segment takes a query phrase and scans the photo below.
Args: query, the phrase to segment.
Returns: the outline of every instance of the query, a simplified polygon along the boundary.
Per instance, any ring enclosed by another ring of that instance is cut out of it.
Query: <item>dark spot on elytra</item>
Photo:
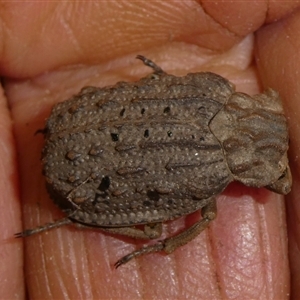
[[[111,133],[111,135],[112,141],[117,142],[119,139],[119,134],[115,133]]]
[[[174,204],[174,200],[172,199],[168,199],[167,203],[170,205],[173,205]]]
[[[145,112],[145,109],[143,107],[141,110],[141,111],[142,116]]]
[[[120,116],[123,117],[125,112],[125,108],[123,108],[120,112]]]
[[[147,138],[149,137],[149,131],[147,128],[144,132],[144,137]]]
[[[158,192],[157,191],[149,190],[148,189],[147,194],[148,198],[151,200],[158,201],[160,197]]]
[[[98,188],[99,190],[104,192],[105,191],[109,188],[110,184],[110,180],[109,176],[104,176],[102,179],[100,184]]]
[[[144,206],[148,207],[151,206],[151,202],[147,200],[143,201],[143,206]]]
[[[166,107],[166,109],[165,107],[163,112],[165,113],[169,113],[170,111],[170,107]]]

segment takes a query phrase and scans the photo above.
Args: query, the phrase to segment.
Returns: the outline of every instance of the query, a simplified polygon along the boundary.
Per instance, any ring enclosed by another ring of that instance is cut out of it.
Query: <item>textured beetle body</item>
[[[56,105],[47,123],[47,139],[43,154],[44,171],[47,179],[49,190],[55,200],[59,199],[58,205],[76,211],[72,216],[73,220],[98,226],[122,226],[170,220],[197,210],[207,204],[207,199],[221,192],[233,178],[227,165],[220,143],[209,128],[209,123],[224,106],[233,93],[233,87],[228,81],[215,74],[201,73],[178,77],[166,74],[161,76],[160,80],[149,77],[135,83],[119,83],[115,86],[106,88],[86,88],[78,95],[68,101]],[[78,204],[81,209],[77,210],[73,203]]]
[[[134,83],[120,82],[113,86],[104,88],[86,87],[79,94],[64,102],[55,105],[47,122],[45,130],[46,141],[42,156],[48,191],[53,199],[71,221],[86,225],[105,229],[131,227],[135,225],[159,223],[186,215],[202,208],[204,209],[203,220],[186,234],[164,240],[156,247],[148,247],[136,251],[118,262],[117,266],[127,262],[133,257],[150,252],[164,250],[168,253],[192,239],[203,230],[214,217],[214,197],[223,191],[231,181],[236,180],[250,186],[266,187],[284,195],[290,191],[291,180],[287,157],[288,141],[287,125],[278,94],[270,89],[264,94],[253,96],[235,92],[234,85],[222,77],[212,73],[196,73],[178,77],[166,73],[152,62],[143,57],[138,56],[144,63],[154,69],[154,73]],[[24,232],[23,237],[36,232],[31,230]]]

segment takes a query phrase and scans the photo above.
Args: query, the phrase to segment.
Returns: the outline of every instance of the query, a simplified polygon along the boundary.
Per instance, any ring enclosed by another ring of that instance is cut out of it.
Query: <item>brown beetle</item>
[[[134,83],[120,82],[113,86],[101,88],[91,87],[83,88],[79,94],[66,101],[55,105],[45,127],[45,146],[42,153],[43,169],[49,193],[54,202],[66,213],[66,218],[16,235],[22,237],[63,225],[73,223],[98,228],[105,231],[143,239],[153,239],[161,236],[162,222],[180,217],[201,209],[202,219],[181,233],[135,251],[120,259],[115,265],[117,267],[142,254],[158,251],[169,253],[193,239],[216,217],[216,207],[215,196],[222,192],[229,183],[235,180],[256,188],[265,187],[279,194],[287,194],[291,187],[291,176],[287,158],[288,142],[288,130],[279,95],[271,89],[262,94],[252,96],[234,91],[234,85],[221,76],[207,72],[194,73],[179,77],[168,74],[144,56],[138,56],[145,64],[153,69],[154,73]],[[144,225],[144,230],[134,226]]]

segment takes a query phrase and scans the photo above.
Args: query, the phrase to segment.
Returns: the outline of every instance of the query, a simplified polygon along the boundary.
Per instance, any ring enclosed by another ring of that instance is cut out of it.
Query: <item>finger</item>
[[[24,299],[23,266],[23,244],[21,240],[17,240],[13,238],[13,233],[21,229],[21,216],[19,196],[20,193],[19,188],[17,162],[15,143],[13,135],[11,116],[7,106],[7,100],[4,95],[3,91],[1,88],[0,101],[0,174],[0,222],[0,236],[1,242],[0,246],[1,258],[0,279],[1,285],[1,297],[8,299]]]
[[[295,298],[300,292],[299,286],[300,274],[300,237],[299,224],[300,207],[298,198],[300,185],[299,171],[300,167],[298,159],[297,160],[300,145],[299,118],[300,114],[299,97],[300,93],[299,84],[300,75],[299,77],[300,58],[298,49],[300,45],[299,30],[300,25],[299,10],[289,17],[271,26],[267,26],[258,32],[257,37],[257,60],[259,69],[264,86],[268,86],[276,88],[282,97],[284,102],[284,107],[288,119],[290,130],[290,163],[293,176],[293,184],[292,191],[287,197],[288,228],[289,238],[290,263],[292,278],[292,296]]]
[[[149,262],[151,266],[157,260],[161,270],[157,273],[153,267],[145,269],[145,274],[141,274],[139,264],[135,265],[133,269],[127,269],[117,274],[111,272],[110,267],[118,258],[130,250],[134,249],[134,244],[112,236],[105,236],[96,232],[83,232],[62,227],[61,231],[50,232],[46,235],[38,237],[27,242],[29,254],[27,264],[29,289],[30,294],[41,297],[49,293],[49,282],[51,282],[51,295],[66,296],[67,291],[72,291],[72,296],[84,295],[85,297],[94,293],[95,297],[100,296],[123,295],[129,298],[140,294],[159,295],[164,292],[167,294],[173,284],[183,279],[173,280],[173,273],[174,263],[163,256],[152,256],[153,261],[143,258],[144,262]],[[42,135],[33,139],[33,133],[38,129],[43,127],[45,117],[49,114],[51,104],[65,99],[75,92],[84,85],[91,84],[101,86],[114,83],[119,80],[133,80],[148,73],[147,69],[135,63],[128,63],[133,58],[129,55],[125,58],[90,68],[78,68],[76,72],[68,70],[61,72],[56,72],[39,77],[32,81],[12,82],[7,89],[13,104],[13,112],[16,123],[16,129],[22,152],[21,163],[24,180],[22,186],[24,192],[23,196],[28,204],[25,208],[25,214],[32,217],[27,220],[29,226],[54,219],[62,216],[49,199],[44,188],[44,182],[40,179],[41,169],[39,159],[43,142]],[[229,77],[238,84],[244,85],[246,91],[258,91],[254,69],[248,68],[251,61],[251,36],[241,46],[228,51],[228,56],[224,55],[217,59],[216,55],[207,53],[207,49],[195,48],[198,42],[198,37],[193,44],[175,44],[154,48],[150,57],[157,57],[157,63],[167,70],[173,70],[179,74],[185,74],[186,70],[193,71],[209,69]],[[206,261],[202,266],[197,265],[199,271],[190,289],[197,292],[197,281],[201,278],[205,279],[203,268],[207,265]],[[163,286],[158,284],[155,290],[152,283],[158,276],[165,279]],[[189,286],[179,286],[180,291],[173,290],[178,294],[183,293]],[[206,257],[208,247],[205,246],[201,257]],[[222,49],[228,47],[227,42],[223,44],[221,39]],[[116,290],[114,282],[122,282]],[[41,203],[41,208],[36,206],[37,201]],[[184,256],[184,252],[180,259],[174,261],[181,261]],[[219,32],[212,27],[212,32]],[[76,274],[76,281],[72,274]],[[195,249],[196,244],[190,249]],[[37,288],[36,282],[40,283]]]
[[[75,3],[55,2],[40,3],[33,5],[26,3],[6,3],[1,10],[2,27],[0,43],[1,55],[1,73],[13,77],[24,77],[33,76],[47,70],[52,70],[62,66],[82,64],[87,65],[101,63],[126,54],[137,53],[142,49],[146,49],[188,44],[216,51],[223,51],[231,47],[247,35],[260,27],[266,20],[270,21],[287,13],[296,5],[289,1],[285,6],[277,2],[271,4],[267,1],[235,2],[231,4],[220,1],[203,1],[202,6],[195,1],[174,1],[145,1],[142,6],[140,2],[132,1],[109,1],[91,2],[80,5]],[[273,14],[268,15],[268,7]]]

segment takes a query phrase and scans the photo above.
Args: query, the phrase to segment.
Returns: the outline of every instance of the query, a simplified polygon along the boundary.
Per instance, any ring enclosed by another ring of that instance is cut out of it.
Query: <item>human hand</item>
[[[290,158],[294,178],[292,193],[287,197],[293,296],[298,293],[296,282],[299,276],[299,233],[297,229],[297,215],[300,209],[297,200],[298,165],[297,160],[298,138],[297,117],[298,47],[299,11],[268,26],[263,25],[283,16],[295,2],[281,8],[277,2],[270,6],[262,1],[230,4],[186,1],[159,2],[104,1],[85,4],[61,3],[5,5],[2,12],[2,76],[6,78],[4,87],[10,107],[13,126],[3,97],[1,108],[3,127],[1,153],[3,158],[2,179],[3,186],[1,226],[6,256],[3,260],[3,279],[6,298],[24,295],[21,267],[22,257],[21,240],[8,240],[14,233],[20,231],[20,220],[16,173],[20,173],[24,226],[28,229],[64,216],[49,199],[41,172],[40,155],[43,144],[43,135],[34,136],[35,131],[42,128],[53,104],[66,99],[86,85],[105,86],[121,80],[137,80],[150,71],[134,58],[138,53],[149,57],[169,73],[177,75],[207,70],[220,74],[235,83],[238,90],[253,94],[260,91],[260,78],[265,88],[269,86],[279,91],[282,96],[291,131]],[[143,244],[126,238],[104,234],[98,230],[81,230],[68,226],[27,238],[25,242],[26,282],[30,298],[65,298],[126,299],[179,298],[216,299],[221,298],[284,299],[289,293],[289,272],[284,209],[284,203],[281,196],[262,190],[251,189],[233,183],[218,200],[218,217],[204,233],[169,256],[159,253],[141,257],[115,270],[112,265],[121,257]],[[199,217],[197,213],[184,219],[168,223],[164,230],[172,231],[191,224]],[[19,158],[19,169],[15,161],[15,150]],[[12,129],[15,133],[16,149],[13,144]],[[254,51],[257,65],[252,62]]]

